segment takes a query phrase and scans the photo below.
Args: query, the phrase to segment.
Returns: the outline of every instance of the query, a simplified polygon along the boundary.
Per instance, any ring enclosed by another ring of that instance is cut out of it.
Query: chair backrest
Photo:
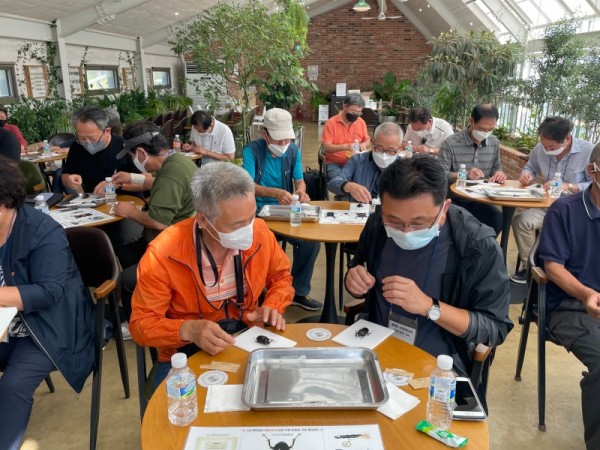
[[[167,139],[171,139],[173,137],[174,133],[173,134],[174,128],[174,123],[173,119],[170,119],[164,123],[160,130],[161,134],[167,138]]]
[[[158,114],[154,120],[153,119],[154,124],[158,126],[162,126],[163,125],[165,121],[164,119],[164,115],[162,114]]]
[[[185,126],[187,121],[187,117],[183,117],[182,119],[177,122],[174,126],[173,133],[180,136],[181,140],[183,137],[185,130]]]
[[[73,143],[75,141],[75,137],[73,133],[58,133],[49,138],[48,143],[52,146],[57,146],[63,148],[70,147]]]
[[[74,258],[82,277],[83,281],[86,286],[96,288],[106,281],[109,280],[117,281],[120,274],[119,264],[110,240],[104,231],[97,228],[87,227],[76,227],[66,229],[66,235]]]
[[[19,167],[26,179],[26,194],[32,194],[44,191],[46,187],[46,181],[38,165],[30,161],[20,160],[19,163]]]
[[[363,108],[362,111],[362,118],[365,122],[368,128],[369,127],[375,127],[378,125],[379,121],[379,117],[377,113],[370,108]]]

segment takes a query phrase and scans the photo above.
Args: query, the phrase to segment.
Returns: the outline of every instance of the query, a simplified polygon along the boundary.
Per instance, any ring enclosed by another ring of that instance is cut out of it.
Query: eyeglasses
[[[347,113],[359,117],[363,115],[363,113],[361,112],[356,111],[352,111],[348,110]]]
[[[441,209],[433,220],[423,220],[422,222],[410,224],[406,225],[398,223],[391,223],[385,222],[384,225],[391,228],[406,232],[417,231],[431,228],[437,223],[444,209],[444,205],[442,205]]]
[[[397,155],[398,149],[385,149],[384,147],[375,145],[372,150],[376,153],[381,154],[385,153],[389,156],[395,156]]]
[[[82,145],[89,144],[99,143],[102,139],[104,137],[104,133],[106,129],[104,129],[103,128],[102,133],[99,138],[95,141],[87,141],[80,140],[79,136],[74,132],[75,138],[75,140],[77,143]]]

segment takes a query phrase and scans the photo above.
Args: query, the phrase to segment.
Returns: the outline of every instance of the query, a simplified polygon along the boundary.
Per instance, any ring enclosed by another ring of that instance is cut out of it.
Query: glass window
[[[5,103],[11,103],[17,99],[17,93],[15,88],[14,75],[14,70],[13,66],[9,65],[0,65],[0,102]]]
[[[152,68],[152,74],[153,86],[158,87],[164,87],[171,88],[171,79],[170,68]]]
[[[92,66],[88,65],[85,70],[86,74],[86,90],[92,94],[97,94],[107,92],[118,92],[118,66]]]

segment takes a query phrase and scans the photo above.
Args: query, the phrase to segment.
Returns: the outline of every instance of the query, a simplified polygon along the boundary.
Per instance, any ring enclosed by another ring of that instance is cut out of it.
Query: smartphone
[[[453,418],[459,420],[484,420],[487,416],[475,391],[469,378],[463,377],[457,377],[456,382],[456,392],[455,401],[456,403],[453,414]]]

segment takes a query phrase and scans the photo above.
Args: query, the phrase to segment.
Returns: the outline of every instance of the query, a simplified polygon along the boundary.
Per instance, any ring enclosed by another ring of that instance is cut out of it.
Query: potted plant
[[[384,107],[381,112],[381,122],[396,122],[399,111],[393,105],[389,105]]]

